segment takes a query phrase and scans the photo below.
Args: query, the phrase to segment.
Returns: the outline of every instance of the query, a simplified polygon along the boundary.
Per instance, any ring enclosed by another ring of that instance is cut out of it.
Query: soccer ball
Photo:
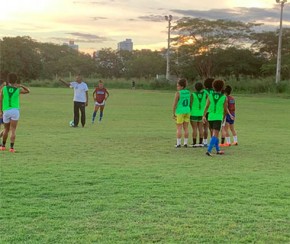
[[[74,121],[73,120],[69,122],[69,124],[72,128],[74,125]]]

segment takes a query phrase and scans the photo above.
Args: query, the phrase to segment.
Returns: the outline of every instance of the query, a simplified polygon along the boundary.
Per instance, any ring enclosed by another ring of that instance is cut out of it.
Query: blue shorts
[[[228,113],[226,116],[226,123],[229,123],[230,125],[234,124],[234,119],[233,121]],[[233,113],[232,114],[235,118],[235,114]]]

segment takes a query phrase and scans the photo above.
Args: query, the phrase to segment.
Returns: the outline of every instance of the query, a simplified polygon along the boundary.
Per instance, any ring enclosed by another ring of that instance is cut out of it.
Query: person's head
[[[203,89],[203,84],[201,82],[197,82],[195,85],[195,90],[199,92],[200,91]]]
[[[230,95],[232,91],[232,87],[229,85],[227,85],[224,90],[224,92],[226,95]]]
[[[7,82],[10,84],[16,84],[17,82],[17,75],[14,73],[9,73],[7,77]]]
[[[6,82],[2,79],[0,79],[0,86],[4,85],[5,83]]]
[[[80,74],[76,76],[76,82],[81,83],[82,82],[82,78]]]
[[[217,92],[221,92],[223,89],[224,85],[224,81],[222,80],[215,80],[213,83],[213,89]]]
[[[100,81],[99,79],[98,86],[101,90],[104,86],[104,82],[101,80]]]
[[[177,90],[181,90],[185,88],[186,88],[187,84],[187,80],[183,78],[181,79],[179,79],[177,83]]]
[[[214,80],[213,78],[209,78],[205,79],[204,83],[204,87],[207,89],[212,89],[213,88],[213,84]]]

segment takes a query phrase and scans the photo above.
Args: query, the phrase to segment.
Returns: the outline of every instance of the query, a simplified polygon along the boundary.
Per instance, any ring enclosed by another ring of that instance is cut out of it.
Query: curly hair
[[[179,85],[184,88],[187,86],[187,80],[183,78],[181,79],[179,79],[178,82]]]
[[[14,73],[9,73],[7,77],[7,81],[11,84],[15,84],[17,81],[17,75]]]
[[[213,84],[214,80],[213,78],[209,78],[205,79],[204,83],[204,87],[207,89],[212,89],[213,88]]]
[[[203,84],[201,82],[197,82],[195,85],[196,92],[197,91],[201,91],[203,88]]]
[[[232,91],[232,87],[229,85],[227,85],[224,90],[224,93],[228,95],[230,95]]]
[[[213,87],[215,91],[220,92],[222,91],[225,83],[223,80],[215,80],[213,83]]]

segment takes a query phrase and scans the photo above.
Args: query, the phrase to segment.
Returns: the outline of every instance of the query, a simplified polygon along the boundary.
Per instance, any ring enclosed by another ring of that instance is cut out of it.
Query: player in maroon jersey
[[[98,86],[95,89],[93,93],[93,97],[95,105],[92,119],[92,123],[94,123],[97,113],[100,107],[100,113],[99,122],[101,122],[103,115],[104,108],[105,106],[105,102],[109,96],[109,93],[105,87],[104,89],[104,85],[102,80],[99,80]]]

